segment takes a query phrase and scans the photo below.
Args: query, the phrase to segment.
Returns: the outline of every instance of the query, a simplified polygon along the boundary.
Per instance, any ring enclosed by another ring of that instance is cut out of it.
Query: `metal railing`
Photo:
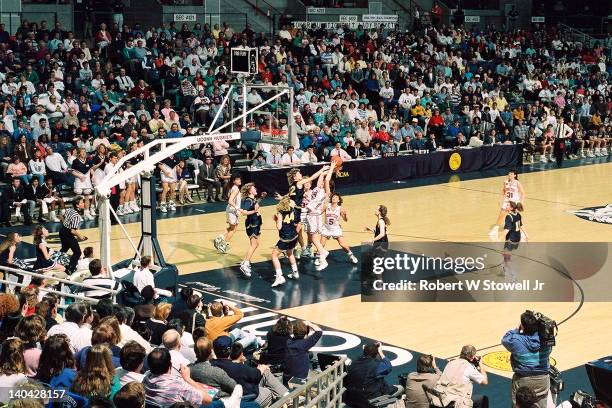
[[[342,401],[342,396],[346,389],[343,385],[343,380],[346,375],[345,366],[347,357],[341,357],[339,361],[330,366],[320,373],[307,379],[305,383],[295,388],[287,395],[276,401],[270,408],[280,408],[284,406],[292,408],[310,408],[315,407],[320,408],[327,407],[343,408],[345,405]]]
[[[567,39],[573,42],[579,42],[585,46],[590,48],[595,46],[596,43],[602,44],[605,48],[604,40],[603,42],[602,39],[596,38],[580,30],[570,26],[563,23],[559,23],[558,25],[563,36]]]
[[[34,11],[26,12],[23,11],[19,12],[0,12],[0,21],[5,24],[6,31],[13,35],[15,34],[20,26],[22,21],[26,20],[31,23],[33,22],[38,23],[41,21],[46,20],[48,24],[48,27],[54,27],[58,20],[58,13],[51,11]]]
[[[22,283],[6,279],[7,278],[6,274],[25,277],[27,276],[50,280],[59,282],[65,286],[72,286],[85,289],[107,292],[111,297],[114,300],[119,291],[106,288],[73,281],[39,273],[22,269],[18,269],[5,266],[0,266],[0,273],[4,274],[3,278],[0,279],[0,283],[4,284],[8,287],[14,286],[23,287],[27,287],[29,283]],[[70,298],[81,300],[94,303],[98,303],[98,299],[93,298],[76,293],[72,293],[45,288],[45,292],[59,295],[61,299]]]

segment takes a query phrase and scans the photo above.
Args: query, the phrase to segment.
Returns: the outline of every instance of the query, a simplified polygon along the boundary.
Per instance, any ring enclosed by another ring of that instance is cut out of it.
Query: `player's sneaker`
[[[293,279],[297,279],[295,280],[299,279],[299,272],[297,271],[292,271],[292,272],[288,274],[288,278]]]
[[[325,269],[328,265],[327,261],[324,259],[322,259],[316,267],[317,272],[318,271],[321,271]]]
[[[251,269],[250,264],[244,261],[240,263],[240,269],[243,275],[250,278],[251,276]]]
[[[303,249],[301,256],[305,258],[309,258],[312,257],[312,253],[311,248],[310,246],[305,246],[307,247]]]
[[[139,212],[140,211],[140,207],[137,204],[135,200],[130,203],[129,204],[130,208],[135,212]]]
[[[318,258],[315,258],[314,262],[315,266],[318,266],[320,263],[320,258],[316,257]]]
[[[160,210],[162,213],[166,213],[167,211],[167,204],[164,202],[163,201],[160,205]]]
[[[279,275],[277,276],[276,276],[275,280],[272,284],[271,287],[276,287],[284,284],[286,281],[283,275]]]
[[[353,255],[355,254],[351,254],[349,257],[349,259],[353,264],[357,264],[358,263],[358,259]]]
[[[540,161],[543,163],[547,163],[548,161],[545,155],[543,153],[540,157]]]
[[[325,260],[329,254],[329,251],[324,249],[323,249],[320,254],[319,254],[321,259]]]
[[[219,250],[220,245],[223,240],[223,236],[221,234],[214,239],[213,244],[215,248],[215,249]]]
[[[168,205],[168,209],[171,211],[176,211],[176,205],[174,201],[169,201]]]
[[[302,250],[301,247],[297,246],[294,250],[293,253],[295,258],[299,260],[300,259],[302,254]]]

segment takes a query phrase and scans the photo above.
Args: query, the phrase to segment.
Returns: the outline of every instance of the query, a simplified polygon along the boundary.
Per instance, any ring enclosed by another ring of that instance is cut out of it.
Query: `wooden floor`
[[[415,350],[430,352],[440,357],[449,357],[458,354],[461,344],[472,343],[479,349],[498,344],[505,330],[517,326],[519,314],[527,308],[535,308],[560,321],[577,309],[577,303],[540,303],[536,304],[506,303],[361,303],[358,295],[286,310],[287,314]],[[387,206],[392,224],[389,232],[392,240],[422,241],[435,240],[486,242],[489,227],[497,218],[503,177],[463,181],[456,175],[447,183],[421,187],[346,196],[344,206],[348,211],[349,221],[343,226],[348,244],[356,245],[372,236],[362,229],[375,223],[374,211],[379,203]],[[523,174],[519,178],[526,192],[524,223],[532,242],[612,242],[612,226],[583,220],[568,212],[586,207],[605,205],[612,202],[611,163]],[[229,255],[219,255],[213,249],[212,240],[224,228],[225,213],[214,213],[158,221],[159,239],[167,261],[177,265],[182,274],[205,271],[239,263],[247,246],[242,224],[233,240]],[[561,369],[568,369],[609,354],[609,340],[612,336],[612,307],[610,303],[586,303],[577,315],[562,326],[553,356]],[[273,207],[266,207],[262,210],[264,229],[260,247],[254,261],[269,260],[270,251],[277,238],[272,221]],[[133,252],[127,240],[123,238],[118,227],[113,227],[113,259],[119,260],[131,257]],[[137,243],[139,224],[131,224],[126,228]],[[93,243],[97,241],[97,229],[86,232]]]

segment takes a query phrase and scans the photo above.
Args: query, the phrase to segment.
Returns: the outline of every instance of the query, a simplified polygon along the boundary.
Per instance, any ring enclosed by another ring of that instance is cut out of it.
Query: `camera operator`
[[[385,381],[385,377],[392,372],[392,366],[390,360],[386,358],[382,350],[380,343],[375,343],[364,346],[363,355],[348,366],[344,384],[346,388],[345,399],[346,404],[355,408],[365,408],[369,406],[367,401],[384,395],[388,395],[399,398],[403,392],[403,387],[399,385],[390,385]]]
[[[472,395],[473,391],[473,384],[488,385],[488,376],[483,365],[480,364],[481,357],[476,354],[476,348],[472,345],[466,345],[462,347],[459,358],[451,361],[447,364],[435,388],[439,390],[446,387],[447,394],[452,394],[457,406],[469,406],[469,402],[462,402],[471,399],[473,402],[473,408],[488,408],[489,404],[487,395]]]
[[[537,406],[538,397],[534,391],[530,387],[522,386],[517,389],[516,394],[516,403],[513,408],[536,408]],[[556,408],[572,408],[573,406],[570,401],[565,401],[556,406]],[[555,408],[555,405],[552,400],[552,398],[548,398],[547,405],[548,408]]]
[[[525,386],[533,390],[536,394],[538,399],[535,404],[538,408],[546,408],[547,404],[547,398],[550,391],[549,362],[549,357],[552,351],[552,347],[542,345],[538,330],[539,325],[538,319],[532,311],[526,311],[521,315],[519,328],[508,331],[503,337],[501,341],[503,346],[511,353],[511,363],[514,374],[512,380],[512,400],[514,405],[516,402],[516,392],[521,386]]]

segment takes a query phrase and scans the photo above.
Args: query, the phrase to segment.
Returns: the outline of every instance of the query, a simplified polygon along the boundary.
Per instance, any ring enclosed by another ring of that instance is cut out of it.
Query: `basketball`
[[[335,167],[336,172],[337,171],[341,168],[343,163],[343,159],[339,156],[332,156],[330,160],[331,163],[334,163]]]

